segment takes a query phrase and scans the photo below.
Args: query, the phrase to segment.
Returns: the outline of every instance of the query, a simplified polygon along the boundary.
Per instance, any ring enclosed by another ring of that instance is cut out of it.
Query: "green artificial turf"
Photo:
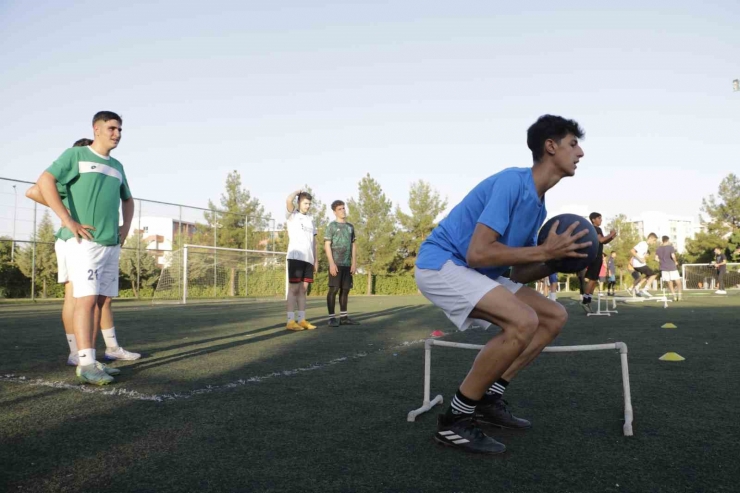
[[[284,330],[284,305],[278,302],[158,306],[133,303],[113,303],[118,339],[125,348],[145,354],[139,361],[112,363],[124,372],[112,386],[79,389],[72,368],[65,365],[68,350],[59,321],[60,305],[0,305],[0,491],[134,491],[373,492],[382,491],[455,492],[619,492],[738,491],[740,444],[739,340],[740,295],[724,297],[692,296],[665,309],[658,303],[619,305],[616,317],[585,317],[575,301],[562,297],[571,317],[555,345],[588,344],[622,341],[628,345],[635,422],[633,438],[622,436],[623,402],[618,352],[544,354],[514,380],[505,394],[516,414],[533,420],[534,428],[524,432],[488,430],[508,447],[507,453],[500,457],[473,456],[436,445],[432,439],[440,406],[409,424],[405,414],[422,404],[423,340],[436,328],[448,333],[443,339],[483,344],[495,330],[456,332],[441,312],[419,297],[351,297],[350,310],[361,326],[332,328],[326,326],[323,300],[310,299],[307,314],[319,329],[294,333]],[[442,394],[448,402],[474,359],[475,351],[447,348],[433,348],[432,395]],[[672,350],[687,360],[665,363],[657,358]],[[676,324],[678,329],[660,329],[666,321]]]

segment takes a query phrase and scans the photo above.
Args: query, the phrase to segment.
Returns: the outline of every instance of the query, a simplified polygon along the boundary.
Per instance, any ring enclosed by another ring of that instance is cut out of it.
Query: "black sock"
[[[509,382],[503,378],[499,378],[496,382],[494,382],[491,386],[486,392],[483,400],[487,400],[497,399],[502,397],[506,388],[509,384]]]
[[[481,401],[474,400],[464,396],[460,390],[458,389],[449,406],[445,415],[447,418],[456,419],[467,417],[471,417],[473,415],[476,405]]]

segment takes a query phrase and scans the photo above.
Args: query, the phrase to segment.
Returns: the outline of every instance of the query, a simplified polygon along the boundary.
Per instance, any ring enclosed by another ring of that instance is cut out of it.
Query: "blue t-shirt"
[[[481,223],[499,233],[500,237],[498,241],[510,247],[536,246],[538,232],[546,217],[546,210],[544,199],[540,201],[535,186],[531,168],[508,168],[482,181],[466,196],[434,230],[422,244],[416,262],[416,268],[438,270],[449,260],[460,266],[467,266],[466,257],[469,245],[477,223]],[[479,272],[493,279],[503,274],[511,266],[503,265],[476,269]]]

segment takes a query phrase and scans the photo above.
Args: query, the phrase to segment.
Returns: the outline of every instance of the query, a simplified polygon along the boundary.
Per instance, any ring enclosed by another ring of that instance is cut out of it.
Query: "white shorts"
[[[54,245],[58,266],[58,282],[63,284],[69,282],[69,275],[67,266],[66,251],[66,241],[59,239],[57,239]]]
[[[449,260],[442,267],[439,271],[430,269],[415,269],[415,279],[418,287],[422,294],[434,304],[443,310],[449,319],[462,331],[467,330],[473,324],[486,328],[492,324],[484,320],[469,318],[471,312],[482,298],[493,289],[499,286],[505,286],[511,293],[515,293],[523,286],[505,277],[499,277],[494,280],[468,267],[460,266]]]
[[[82,240],[78,243],[76,238],[68,239],[64,248],[69,281],[73,283],[73,296],[77,298],[95,295],[114,297],[118,295],[120,245],[112,246],[105,246],[86,240]]]
[[[676,270],[672,271],[661,271],[661,279],[667,281],[676,281],[681,279],[679,272]]]

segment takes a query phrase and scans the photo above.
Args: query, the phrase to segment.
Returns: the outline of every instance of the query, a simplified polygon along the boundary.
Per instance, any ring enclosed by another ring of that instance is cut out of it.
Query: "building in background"
[[[659,239],[664,235],[669,237],[672,244],[679,253],[684,253],[687,240],[693,238],[696,233],[702,230],[703,227],[699,221],[689,216],[678,216],[660,212],[646,212],[641,215],[631,220],[639,235],[644,238],[653,231],[657,235]]]
[[[186,238],[192,237],[196,230],[196,223],[181,221],[173,218],[161,216],[143,216],[136,219],[138,229],[133,228],[129,235],[140,234],[145,241],[147,251],[156,256],[157,263],[161,267],[165,267],[165,254],[172,251],[174,239],[181,233]]]

